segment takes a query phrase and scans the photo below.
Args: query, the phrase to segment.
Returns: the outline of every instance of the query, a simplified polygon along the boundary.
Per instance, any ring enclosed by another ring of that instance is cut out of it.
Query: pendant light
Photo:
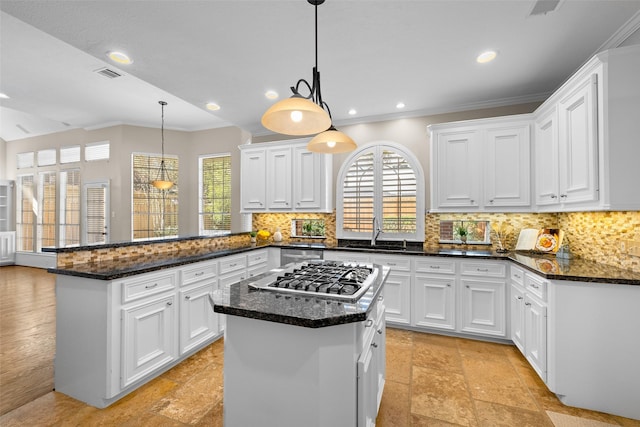
[[[166,169],[165,163],[164,152],[164,107],[168,103],[164,101],[158,101],[161,106],[162,115],[161,128],[162,154],[160,168],[157,179],[151,182],[154,187],[160,190],[168,190],[175,184],[169,180],[168,173]]]
[[[317,8],[326,0],[307,0],[315,9],[315,65],[312,72],[312,84],[301,78],[296,85],[290,88],[293,94],[290,98],[278,102],[270,107],[264,114],[261,121],[266,128],[277,133],[300,136],[318,134],[309,143],[307,147],[310,151],[326,153],[334,153],[350,151],[356,148],[355,142],[344,134],[336,130],[332,123],[331,113],[329,107],[322,99],[320,84],[320,74],[318,70],[318,27]],[[309,95],[305,97],[299,93],[300,85],[306,85],[309,91]]]

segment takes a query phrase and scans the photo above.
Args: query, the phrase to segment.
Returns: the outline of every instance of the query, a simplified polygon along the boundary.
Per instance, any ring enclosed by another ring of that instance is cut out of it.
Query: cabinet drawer
[[[391,269],[391,271],[411,271],[411,258],[404,256],[400,257],[396,256],[372,256],[372,262],[378,264],[389,266]]]
[[[183,267],[181,270],[181,285],[184,286],[201,280],[215,277],[217,273],[217,261],[211,261],[209,262],[203,262],[194,264],[191,266]]]
[[[523,270],[519,268],[514,266],[510,266],[510,277],[511,281],[516,283],[522,286],[524,286],[524,280],[525,274]]]
[[[528,292],[536,296],[545,303],[547,300],[547,286],[548,282],[544,279],[540,277],[527,273],[525,275],[525,287]]]
[[[506,266],[504,263],[492,262],[475,262],[461,261],[461,274],[464,275],[483,276],[492,277],[499,277],[504,278],[506,275]]]
[[[415,259],[415,271],[423,273],[451,274],[456,274],[456,265],[455,260],[448,259],[444,258],[426,258],[422,259]]]
[[[254,251],[250,252],[247,256],[247,264],[249,267],[260,264],[264,264],[267,263],[268,259],[268,254],[267,250],[262,250]]]
[[[246,269],[246,255],[241,255],[239,256],[232,256],[226,257],[220,260],[219,270],[219,274],[226,274],[234,271]]]
[[[122,282],[122,304],[155,294],[174,289],[177,281],[177,275],[175,271],[159,274],[145,275],[135,278],[126,280]]]

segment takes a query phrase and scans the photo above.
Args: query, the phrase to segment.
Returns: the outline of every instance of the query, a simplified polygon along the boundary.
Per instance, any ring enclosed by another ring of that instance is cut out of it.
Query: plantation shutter
[[[371,232],[374,213],[374,187],[375,183],[374,156],[373,151],[362,155],[353,162],[346,173],[343,183],[343,229],[348,231],[361,232]]]
[[[382,154],[382,224],[383,232],[390,233],[412,233],[416,231],[416,208],[417,180],[414,171],[408,162],[400,155],[396,152],[385,150]]]

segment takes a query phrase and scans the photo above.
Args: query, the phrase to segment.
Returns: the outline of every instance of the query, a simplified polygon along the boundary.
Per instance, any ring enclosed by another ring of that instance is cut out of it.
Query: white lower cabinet
[[[198,347],[212,338],[219,333],[218,320],[218,314],[214,313],[209,302],[209,294],[213,292],[217,289],[217,278],[204,281],[201,285],[196,285],[180,291],[179,295],[180,301],[180,355],[185,354]]]
[[[460,331],[468,333],[497,336],[502,337],[506,336],[506,326],[505,289],[506,285],[504,281],[473,279],[462,278],[460,283],[461,295],[461,318]]]
[[[175,294],[169,293],[126,306],[122,308],[122,356],[121,367],[122,371],[121,380],[121,387],[124,388],[130,385],[162,367],[174,361],[178,357],[176,310]]]
[[[363,342],[363,348],[357,362],[358,378],[358,426],[372,427],[376,425],[376,420],[384,388],[386,373],[386,338],[385,309],[377,310],[375,306],[365,324],[365,332]],[[381,300],[378,304],[382,304]]]
[[[404,256],[382,255],[373,255],[371,261],[376,264],[385,265],[391,267],[384,288],[384,295],[386,310],[386,321],[393,324],[409,325],[411,322],[411,295],[412,285],[411,281],[412,271],[412,261],[411,257]]]
[[[546,297],[547,281],[530,273],[526,273],[518,267],[511,266],[511,339],[528,361],[543,381],[547,381],[547,301]]]
[[[413,324],[416,326],[449,330],[455,330],[455,286],[456,280],[455,276],[449,277],[441,277],[418,274],[415,277],[415,283],[413,319]]]

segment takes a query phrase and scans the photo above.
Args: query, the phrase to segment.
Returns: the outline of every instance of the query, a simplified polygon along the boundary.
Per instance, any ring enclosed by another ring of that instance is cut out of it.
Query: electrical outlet
[[[626,252],[630,255],[638,257],[640,257],[640,241],[636,240],[627,240],[625,243],[626,248]]]
[[[626,253],[626,242],[625,240],[621,240],[620,243],[620,250],[622,254]]]

